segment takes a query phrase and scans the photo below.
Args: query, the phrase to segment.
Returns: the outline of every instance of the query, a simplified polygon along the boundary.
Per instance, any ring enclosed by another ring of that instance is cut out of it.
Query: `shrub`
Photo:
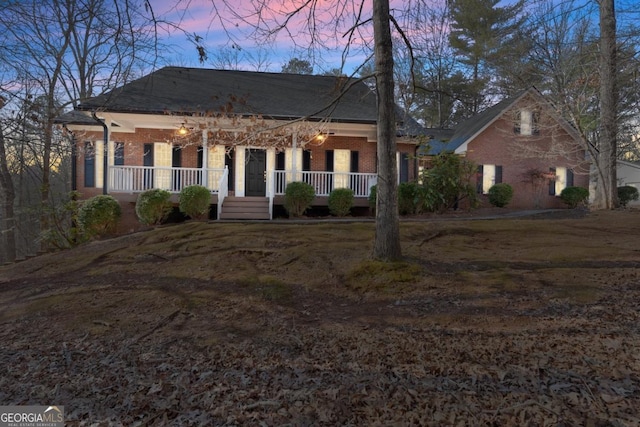
[[[172,210],[172,204],[170,200],[170,194],[168,191],[160,189],[152,189],[143,192],[138,196],[135,207],[136,214],[140,222],[146,225],[154,225],[159,224],[166,220]]]
[[[284,206],[290,216],[297,217],[302,216],[308,207],[310,207],[315,197],[315,190],[311,185],[303,182],[290,182],[285,189],[285,197]]]
[[[328,206],[331,214],[337,216],[342,217],[348,215],[352,206],[354,202],[354,193],[352,189],[346,188],[339,188],[333,190],[330,194],[328,200]]]
[[[563,189],[560,195],[561,200],[568,205],[569,208],[573,209],[581,204],[586,203],[589,196],[589,192],[588,189],[581,187],[567,187]]]
[[[77,218],[80,230],[86,238],[100,237],[114,231],[121,216],[121,208],[117,200],[111,196],[107,195],[97,195],[85,201],[80,205]]]
[[[210,192],[206,187],[199,185],[193,185],[182,188],[179,197],[179,211],[193,219],[197,220],[207,218],[209,213],[211,196]]]
[[[424,169],[421,175],[422,185],[417,206],[419,211],[443,212],[451,208],[456,208],[460,201],[467,200],[469,208],[475,208],[479,202],[475,186],[472,182],[476,175],[477,167],[474,163],[453,153],[443,152],[430,159],[429,167]]]
[[[398,185],[398,206],[399,214],[402,215],[414,214],[417,210],[417,203],[419,191],[418,184],[411,182],[403,182]]]
[[[505,183],[499,183],[493,185],[488,192],[488,198],[491,205],[497,207],[505,207],[511,200],[513,196],[513,188],[509,184]]]
[[[617,188],[617,192],[619,201],[622,207],[626,207],[630,201],[639,201],[639,192],[637,188],[633,186],[627,185],[623,186]]]

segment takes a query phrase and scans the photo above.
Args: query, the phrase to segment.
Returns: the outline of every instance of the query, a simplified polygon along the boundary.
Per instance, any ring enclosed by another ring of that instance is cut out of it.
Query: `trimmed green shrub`
[[[315,197],[315,189],[309,184],[297,181],[299,182],[292,182],[288,184],[285,190],[285,195],[284,206],[291,217],[298,217],[303,215],[306,209],[310,207]]]
[[[499,183],[493,185],[488,191],[488,198],[491,205],[497,207],[505,207],[511,200],[513,196],[513,188],[509,184],[505,183]]]
[[[211,193],[206,187],[199,185],[193,185],[182,188],[179,197],[179,211],[193,219],[198,220],[207,218],[209,212],[211,200]]]
[[[81,233],[87,238],[100,237],[108,234],[114,231],[121,216],[122,211],[118,202],[114,197],[107,195],[97,195],[85,201],[80,205],[77,218]]]
[[[563,189],[560,195],[561,200],[568,205],[569,208],[573,209],[587,202],[589,195],[588,189],[581,187],[567,187]]]
[[[413,182],[403,182],[398,185],[398,209],[400,215],[407,215],[416,213],[417,209],[417,205],[418,195],[420,191],[418,184]]]
[[[346,188],[339,188],[333,190],[330,194],[328,198],[328,206],[331,214],[337,216],[341,217],[345,216],[349,214],[354,202],[354,193],[352,189]]]
[[[623,186],[617,188],[617,192],[619,201],[622,207],[626,207],[630,201],[638,201],[640,196],[637,188],[633,186],[627,185]]]
[[[172,210],[173,206],[170,200],[171,195],[168,191],[160,189],[151,189],[143,192],[138,196],[135,207],[136,214],[140,222],[146,225],[152,225],[161,224],[168,217]]]

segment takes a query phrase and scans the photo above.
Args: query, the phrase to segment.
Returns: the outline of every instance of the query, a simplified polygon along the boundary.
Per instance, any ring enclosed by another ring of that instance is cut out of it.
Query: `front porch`
[[[237,177],[230,181],[229,168],[199,168],[130,166],[112,165],[108,169],[108,193],[135,196],[144,191],[155,188],[166,190],[176,197],[183,188],[192,185],[201,185],[209,189],[212,195],[211,203],[217,205],[218,220],[222,211],[225,198],[230,194],[229,182],[245,182]],[[326,205],[328,196],[335,188],[349,188],[353,190],[357,206],[366,206],[371,187],[377,183],[377,174],[369,173],[281,170],[269,170],[264,173],[264,195],[269,201],[269,218],[273,218],[273,204],[282,204],[287,184],[296,181],[306,182],[312,186],[316,193],[315,205]],[[244,197],[244,188],[233,188],[233,194],[237,197]]]

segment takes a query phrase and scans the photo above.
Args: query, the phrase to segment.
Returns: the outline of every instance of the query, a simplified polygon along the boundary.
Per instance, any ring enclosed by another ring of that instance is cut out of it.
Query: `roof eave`
[[[269,120],[290,121],[294,121],[303,119],[314,122],[319,122],[329,120],[335,123],[358,124],[377,124],[376,120],[371,119],[343,118],[315,116],[272,115],[258,114],[239,113],[237,114],[229,114],[241,118],[249,118],[259,116]],[[139,114],[150,115],[173,116],[190,116],[206,117],[206,114],[203,116],[201,111],[190,111],[148,110],[126,109],[121,108],[117,109],[112,109],[80,105],[76,109],[80,111],[95,112],[122,114]]]

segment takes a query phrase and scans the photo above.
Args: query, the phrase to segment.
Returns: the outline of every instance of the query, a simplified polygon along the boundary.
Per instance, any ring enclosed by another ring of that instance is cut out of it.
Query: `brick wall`
[[[505,119],[501,119],[469,143],[467,150],[467,158],[479,165],[489,164],[502,166],[502,182],[510,184],[514,190],[514,196],[508,207],[521,209],[542,208],[562,208],[567,206],[556,196],[549,195],[549,183],[537,181],[539,185],[534,185],[531,181],[529,171],[536,169],[547,173],[551,167],[566,167],[574,170],[574,185],[588,188],[589,179],[587,169],[581,159],[584,159],[584,152],[575,150],[575,143],[567,133],[556,128],[552,130],[541,128],[539,135],[527,136],[516,135],[513,130],[513,122]],[[560,154],[559,147],[564,146],[568,147],[565,151],[566,157]]]
[[[311,170],[321,171],[325,170],[326,154],[326,150],[345,149],[359,152],[359,172],[364,173],[375,173],[377,170],[377,159],[376,154],[377,146],[376,142],[369,142],[366,138],[356,137],[336,136],[332,135],[321,145],[316,145],[310,144],[304,147],[312,152]],[[416,145],[412,144],[397,143],[397,151],[401,153],[406,153],[410,155],[409,170],[409,180],[414,180],[417,176],[417,170],[416,161],[414,160]]]

